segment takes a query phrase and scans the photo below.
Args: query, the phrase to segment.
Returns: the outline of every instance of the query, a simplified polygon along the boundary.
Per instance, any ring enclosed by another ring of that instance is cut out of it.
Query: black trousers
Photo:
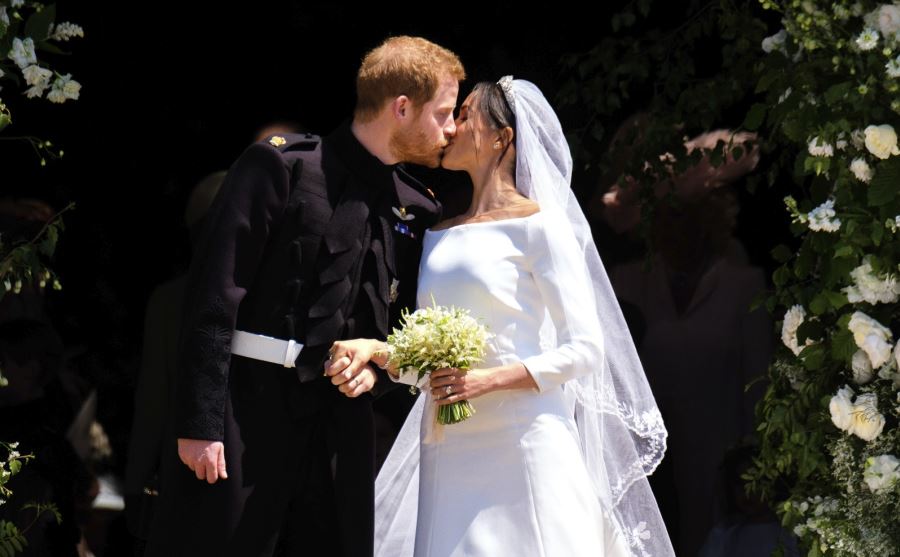
[[[333,385],[299,385],[293,377],[270,380],[264,374],[232,373],[234,380],[226,405],[225,447],[228,478],[212,485],[201,481],[177,458],[177,449],[173,438],[170,458],[166,458],[160,500],[146,554],[161,557],[219,555],[247,557],[289,556],[294,557],[371,557],[374,525],[374,429],[370,396],[353,399],[333,395]]]

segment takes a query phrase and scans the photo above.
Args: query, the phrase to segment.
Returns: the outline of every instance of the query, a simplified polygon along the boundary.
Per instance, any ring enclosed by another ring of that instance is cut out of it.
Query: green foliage
[[[774,293],[756,301],[783,321],[783,340],[769,369],[767,391],[757,410],[760,451],[745,477],[749,488],[769,501],[787,527],[799,535],[809,555],[896,555],[900,550],[900,478],[877,491],[863,481],[873,457],[900,455],[898,425],[900,380],[893,332],[900,324],[898,308],[900,257],[900,153],[895,132],[900,126],[900,29],[894,29],[898,6],[873,2],[762,0],[758,3],[720,1],[690,2],[686,19],[668,28],[651,17],[665,6],[655,3],[648,12],[634,10],[613,19],[613,33],[588,52],[565,57],[559,102],[586,110],[583,126],[573,132],[576,158],[605,177],[605,184],[638,183],[645,231],[659,197],[652,188],[662,179],[685,172],[698,163],[698,153],[686,150],[684,137],[739,122],[738,131],[756,131],[765,164],[755,181],[783,191],[795,241],[770,251],[779,266],[773,274]],[[741,145],[723,144],[703,153],[713,166],[745,154]],[[843,422],[837,393],[844,385],[852,385],[852,421]],[[629,112],[641,114],[616,137],[610,133]],[[866,27],[878,30],[877,40],[864,33]],[[711,45],[718,45],[718,58],[709,56]],[[865,427],[884,422],[882,431]]]

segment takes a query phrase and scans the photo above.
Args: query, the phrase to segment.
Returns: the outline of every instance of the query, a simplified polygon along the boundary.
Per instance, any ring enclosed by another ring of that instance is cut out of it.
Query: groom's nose
[[[451,118],[444,127],[444,135],[447,140],[452,139],[456,134],[456,129],[457,131],[455,120]]]

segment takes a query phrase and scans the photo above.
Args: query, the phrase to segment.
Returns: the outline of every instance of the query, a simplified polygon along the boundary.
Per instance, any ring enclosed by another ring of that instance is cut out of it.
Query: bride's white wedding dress
[[[376,555],[399,557],[413,554],[418,557],[528,557],[625,556],[631,553],[594,493],[579,443],[571,393],[565,382],[587,373],[603,352],[603,337],[592,301],[592,282],[574,243],[554,240],[541,211],[530,216],[499,221],[471,223],[426,233],[418,286],[419,307],[433,303],[469,309],[493,333],[482,368],[523,361],[540,390],[501,390],[472,400],[477,414],[462,423],[444,426],[433,436],[433,402],[427,388],[421,395],[376,484]],[[549,318],[555,326],[557,338],[541,343],[542,324]],[[569,269],[559,262],[575,262]],[[420,430],[411,440],[410,430]]]

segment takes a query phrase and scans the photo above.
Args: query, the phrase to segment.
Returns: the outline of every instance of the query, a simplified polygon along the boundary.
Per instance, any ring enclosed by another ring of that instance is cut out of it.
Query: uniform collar
[[[394,170],[394,165],[389,165],[384,163],[366,149],[352,133],[350,120],[346,120],[325,139],[333,147],[337,155],[350,171],[366,182],[376,182],[380,184],[393,183],[392,177]]]

